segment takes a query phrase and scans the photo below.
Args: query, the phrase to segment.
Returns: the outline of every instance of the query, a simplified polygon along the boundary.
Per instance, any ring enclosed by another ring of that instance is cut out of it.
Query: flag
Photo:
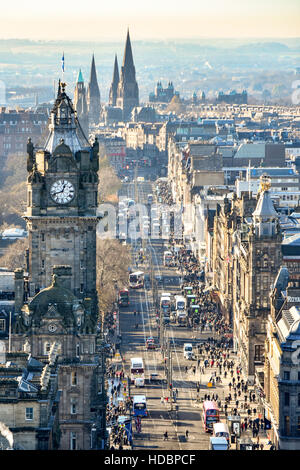
[[[64,72],[65,71],[64,62],[64,53],[63,51],[62,60],[62,71]]]

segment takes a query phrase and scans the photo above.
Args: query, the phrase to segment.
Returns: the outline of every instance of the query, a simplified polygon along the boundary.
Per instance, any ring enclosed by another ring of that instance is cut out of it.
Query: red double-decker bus
[[[123,289],[119,291],[118,296],[118,303],[119,307],[124,307],[129,306],[129,293],[128,289]]]
[[[213,432],[213,424],[219,422],[220,420],[220,413],[217,405],[216,402],[212,401],[204,401],[203,404],[202,418],[205,431],[206,432]]]

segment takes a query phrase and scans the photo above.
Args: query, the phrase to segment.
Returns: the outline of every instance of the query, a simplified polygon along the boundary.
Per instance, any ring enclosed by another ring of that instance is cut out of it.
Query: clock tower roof
[[[52,154],[56,147],[61,143],[61,139],[63,139],[65,144],[70,147],[73,154],[74,154],[91,146],[81,127],[71,100],[65,91],[66,84],[59,82],[58,93],[51,114],[49,128],[49,132],[44,147],[45,150]]]
[[[61,139],[59,145],[54,149],[53,156],[59,155],[60,156],[72,156],[72,152],[70,147],[69,146],[65,144],[64,139]]]
[[[73,306],[79,302],[79,301],[74,295],[71,290],[64,287],[62,282],[57,274],[53,274],[53,278],[52,285],[48,287],[43,289],[37,294],[35,296],[29,304],[29,310],[33,312],[33,314],[37,313],[39,317],[46,315],[49,310],[50,306],[55,306],[55,308],[60,315],[64,317],[69,316],[73,317]]]

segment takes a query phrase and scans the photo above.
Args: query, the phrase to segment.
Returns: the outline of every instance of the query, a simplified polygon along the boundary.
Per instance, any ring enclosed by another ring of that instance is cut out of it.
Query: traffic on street
[[[205,288],[204,272],[181,237],[174,230],[174,215],[167,215],[162,211],[173,206],[165,177],[153,183],[137,177],[133,182],[124,182],[119,193],[119,239],[131,246],[132,262],[128,274],[128,284],[119,290],[116,312],[113,321],[118,323],[118,331],[114,328],[108,328],[106,334],[110,349],[107,367],[107,425],[111,449],[199,450],[214,450],[273,449],[268,437],[269,423],[264,419],[260,399],[260,391],[243,378],[243,371],[232,343],[232,332],[215,302],[213,293]]]

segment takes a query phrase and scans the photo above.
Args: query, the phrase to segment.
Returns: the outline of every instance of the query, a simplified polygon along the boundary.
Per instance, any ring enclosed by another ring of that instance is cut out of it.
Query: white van
[[[190,343],[185,343],[183,348],[184,358],[188,359],[192,359],[193,357],[193,345]]]
[[[219,423],[213,423],[213,436],[218,437],[225,437],[227,440],[229,444],[230,441],[230,435],[229,430],[227,424],[222,422],[217,422]]]
[[[209,450],[228,450],[228,448],[229,446],[227,441],[226,438],[222,437],[210,437],[210,441]]]

